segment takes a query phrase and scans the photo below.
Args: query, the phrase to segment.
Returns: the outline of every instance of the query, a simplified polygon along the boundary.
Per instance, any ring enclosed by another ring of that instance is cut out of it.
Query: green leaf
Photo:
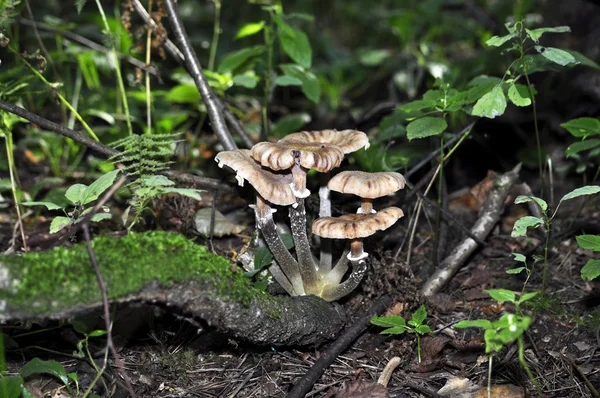
[[[103,220],[110,219],[112,218],[112,214],[110,213],[95,213],[90,220],[92,222],[99,222]]]
[[[546,202],[542,199],[537,197],[525,195],[519,195],[514,201],[515,204],[518,204],[530,202],[534,202],[538,204],[538,205],[544,213],[547,211],[548,206]]]
[[[399,110],[411,114],[415,112],[419,111],[423,109],[431,109],[435,107],[438,101],[432,100],[416,100],[402,105],[397,108]]]
[[[374,50],[369,50],[361,52],[359,56],[359,60],[362,65],[369,66],[378,66],[386,59],[391,55],[390,51],[386,49],[372,49]]]
[[[311,121],[311,116],[307,113],[293,113],[285,116],[278,120],[273,126],[271,133],[277,137],[280,138],[292,133],[298,131],[305,125]]]
[[[65,197],[74,204],[76,204],[81,203],[84,194],[88,186],[83,184],[75,184],[70,187],[69,187],[65,193]]]
[[[234,40],[240,39],[241,38],[250,36],[256,34],[260,32],[264,29],[265,25],[265,21],[259,21],[261,22],[254,23],[250,23],[246,24],[239,29],[234,38]]]
[[[562,197],[560,201],[562,202],[562,201],[571,199],[586,195],[591,195],[600,192],[600,186],[585,186],[576,189],[567,194]]]
[[[99,196],[112,186],[120,170],[116,169],[112,171],[105,174],[100,177],[87,187],[80,197],[81,198],[80,203],[83,205],[87,204],[99,198]]]
[[[58,205],[51,202],[39,201],[26,201],[28,202],[23,202],[22,205],[27,206],[44,206],[49,210],[58,210],[62,209],[62,207]]]
[[[502,36],[500,37],[495,35],[486,41],[486,45],[490,46],[499,47],[501,46],[508,41],[515,37],[515,34],[507,34],[509,35]]]
[[[571,32],[570,26],[560,26],[558,27],[548,27],[535,29],[529,30],[531,29],[525,29],[527,34],[531,39],[537,43],[542,35],[545,33],[558,33]]]
[[[528,228],[536,228],[543,224],[543,220],[540,218],[532,216],[526,216],[517,220],[514,225],[511,235],[513,237],[518,237],[525,236]]]
[[[108,333],[104,330],[95,330],[85,335],[89,336],[87,337],[98,337],[106,335]]]
[[[19,376],[12,376],[8,377],[4,376],[5,377],[0,378],[0,392],[4,392],[6,394],[6,398],[18,398],[22,396],[27,390],[24,386],[24,382],[23,377]]]
[[[279,27],[278,34],[280,42],[284,51],[292,60],[305,68],[310,68],[312,61],[312,50],[308,38],[305,33],[290,26],[279,17],[275,17],[274,20]]]
[[[196,86],[192,85],[184,84],[180,84],[172,88],[168,93],[165,98],[167,101],[175,103],[181,103],[196,104],[201,101],[201,97],[199,92]]]
[[[56,377],[61,380],[64,385],[68,385],[69,381],[66,373],[63,366],[58,362],[53,360],[43,361],[38,358],[35,358],[23,366],[20,373],[23,378],[26,378],[32,375],[39,374],[49,374]]]
[[[486,329],[491,329],[492,327],[492,323],[488,320],[481,319],[479,320],[473,320],[469,321],[465,320],[460,321],[453,326],[456,328],[461,329],[470,327],[474,327]]]
[[[392,327],[384,330],[379,334],[393,334],[398,335],[402,334],[406,332],[408,328],[405,326],[395,326],[397,327]]]
[[[318,102],[321,94],[321,87],[320,83],[318,79],[314,74],[298,65],[290,64],[279,65],[285,75],[291,76],[299,79],[302,83],[302,90],[308,99],[316,103]]]
[[[417,325],[421,325],[426,318],[427,316],[427,312],[425,306],[426,305],[422,305],[413,313],[412,317],[412,321]]]
[[[580,65],[590,67],[597,70],[600,70],[600,65],[599,65],[595,62],[589,58],[578,52],[573,50],[565,50],[568,52],[576,59],[577,63],[577,65]]]
[[[371,319],[371,323],[377,326],[386,327],[396,327],[400,326],[404,327],[406,325],[406,321],[403,317],[396,315],[389,315],[387,316],[381,316],[383,317],[373,316]]]
[[[511,101],[514,105],[522,107],[529,106],[532,102],[526,85],[522,85],[510,84],[508,91],[508,96]]]
[[[512,253],[513,257],[514,260],[519,262],[526,263],[526,258],[523,254],[517,253]]]
[[[407,134],[407,138],[410,140],[417,138],[422,138],[439,135],[445,131],[447,127],[447,123],[443,118],[426,116],[415,120],[408,124],[406,128]]]
[[[230,54],[221,61],[217,69],[218,73],[232,73],[241,66],[249,60],[260,55],[264,50],[264,46],[255,46],[242,49]]]
[[[64,228],[74,223],[74,220],[71,218],[62,216],[58,216],[53,219],[50,226],[49,232],[52,234],[58,232]]]
[[[510,269],[505,272],[508,274],[518,274],[527,269],[524,267],[518,267],[516,268]]]
[[[516,296],[514,292],[509,290],[503,289],[492,289],[488,290],[484,290],[484,292],[488,293],[492,299],[493,299],[499,302],[508,302],[515,303],[516,301]]]
[[[592,259],[587,262],[585,266],[581,269],[581,277],[585,280],[592,280],[600,276],[600,260]]]
[[[275,85],[280,86],[300,86],[302,85],[302,81],[296,77],[284,75],[282,76],[278,76],[275,80]]]
[[[596,251],[600,251],[600,236],[598,235],[580,235],[575,237],[580,248],[587,249]]]
[[[577,64],[578,62],[573,55],[566,51],[556,48],[551,47],[535,46],[535,49],[545,58],[559,65],[564,66],[571,64]]]
[[[168,193],[174,193],[194,199],[200,201],[201,199],[200,190],[188,188],[181,188],[168,187],[164,188],[161,188],[161,193],[165,194]]]
[[[519,305],[520,304],[526,301],[530,300],[539,294],[539,292],[529,292],[531,293],[526,293],[521,296],[518,301]]]
[[[237,75],[233,77],[233,83],[236,85],[251,89],[256,87],[257,85],[257,78],[252,76],[244,75]]]
[[[584,138],[591,135],[595,135],[600,134],[600,120],[595,118],[587,117],[580,117],[582,118],[573,119],[560,125],[564,128],[575,137],[582,137]]]
[[[501,86],[497,84],[491,91],[481,97],[475,104],[473,108],[472,115],[490,118],[494,118],[503,114],[507,105],[505,96]]]
[[[600,146],[600,139],[589,139],[583,141],[572,143],[574,144],[569,145],[565,151],[565,156],[569,157],[578,153],[584,151],[596,148],[596,147]]]
[[[270,251],[267,247],[261,247],[257,249],[257,250],[254,257],[254,264],[255,270],[259,271],[261,269],[267,265],[271,264],[273,259],[273,257]]]
[[[415,332],[419,334],[424,335],[432,332],[431,328],[427,325],[419,325],[415,328]]]

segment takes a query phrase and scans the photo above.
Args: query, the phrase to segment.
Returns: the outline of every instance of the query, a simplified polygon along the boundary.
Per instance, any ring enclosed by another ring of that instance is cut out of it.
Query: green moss
[[[118,298],[137,291],[154,280],[166,287],[177,282],[198,279],[204,280],[225,300],[239,302],[247,306],[253,299],[265,298],[265,294],[254,288],[241,272],[231,272],[231,264],[225,259],[208,252],[206,248],[195,244],[180,234],[153,231],[146,233],[132,234],[122,238],[100,237],[93,240],[94,251],[110,298]],[[61,247],[47,252],[29,253],[19,256],[0,256],[0,303],[6,299],[8,312],[20,311],[42,314],[82,304],[97,303],[101,298],[95,275],[85,244],[81,243],[69,248]],[[6,277],[11,286],[3,286],[2,281]],[[8,270],[8,276],[2,274]]]

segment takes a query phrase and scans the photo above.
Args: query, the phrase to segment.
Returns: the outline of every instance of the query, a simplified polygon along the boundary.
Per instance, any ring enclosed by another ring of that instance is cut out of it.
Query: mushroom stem
[[[311,289],[316,288],[318,278],[316,270],[316,264],[312,255],[308,239],[306,227],[307,223],[306,218],[306,213],[304,199],[298,198],[296,207],[293,206],[289,207],[290,227],[294,239],[296,252],[298,260],[299,271],[303,282],[308,294],[311,294]]]
[[[330,239],[324,238],[320,238],[320,254],[319,273],[324,274],[332,270],[332,243]],[[327,217],[331,216],[331,211],[330,190],[325,186],[321,186],[319,190],[320,208],[319,213],[319,217]]]
[[[326,283],[333,285],[339,285],[343,277],[347,271],[349,267],[349,262],[348,258],[349,250],[345,250],[344,252],[334,267],[325,275]]]
[[[351,240],[351,245],[350,243],[351,250],[349,256],[348,254],[348,259],[351,261],[359,261],[365,259],[368,255],[363,249],[363,239],[361,238],[356,238]]]
[[[278,264],[282,273],[275,271],[272,275],[284,289],[291,284],[292,290],[289,295],[305,295],[301,274],[299,270],[298,262],[293,257],[285,246],[278,233],[276,227],[272,214],[272,209],[264,199],[259,195],[257,195],[257,204],[256,209],[258,216],[258,227],[263,235],[264,239]],[[288,279],[281,278],[282,274]]]
[[[374,213],[374,211],[372,203],[372,199],[366,198],[360,198],[362,199],[361,203],[361,207],[359,209],[358,213],[367,214]]]
[[[325,288],[321,296],[324,300],[329,301],[334,301],[339,299],[347,295],[353,291],[360,283],[367,269],[366,261],[362,260],[355,265],[353,270],[348,279],[341,284],[334,286],[329,286]]]
[[[294,193],[297,198],[305,198],[310,195],[310,191],[306,187],[306,177],[307,171],[299,164],[299,160],[297,157],[296,162],[292,168],[293,186],[292,186]]]

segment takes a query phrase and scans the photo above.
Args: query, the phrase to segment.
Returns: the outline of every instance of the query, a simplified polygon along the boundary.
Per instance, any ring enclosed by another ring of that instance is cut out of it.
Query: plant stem
[[[264,81],[265,81],[264,88],[264,94],[262,112],[262,133],[261,140],[266,141],[270,134],[270,128],[268,118],[268,107],[270,100],[272,82],[271,81],[271,77],[273,66],[273,52],[274,38],[273,29],[271,25],[265,26],[264,31],[265,42],[267,47],[267,63]]]
[[[416,334],[417,340],[417,348],[418,362],[421,363],[421,343],[419,334],[418,333]]]
[[[544,248],[544,261],[543,265],[542,286],[542,293],[544,293],[546,288],[548,275],[547,270],[548,253],[549,249],[549,243],[551,232],[551,219],[549,219],[545,216],[546,220],[545,225],[546,223],[546,234]]]
[[[147,134],[152,135],[152,116],[151,100],[150,77],[149,71],[150,70],[146,69],[145,77],[146,95],[146,102],[147,110],[146,114],[147,118]],[[151,56],[151,49],[152,29],[149,25],[147,32],[146,45],[146,61],[145,59],[146,66],[150,66]],[[151,13],[153,0],[148,0],[148,12]]]
[[[542,391],[540,387],[538,382],[532,373],[524,358],[524,349],[523,338],[522,336],[518,338],[518,355],[520,364],[522,365],[528,376],[530,380],[535,386],[539,396],[542,397]]]
[[[491,398],[491,390],[492,378],[493,358],[493,354],[491,354],[489,355],[488,364],[488,371],[487,390],[487,394],[488,398]]]
[[[23,244],[23,248],[26,253],[28,250],[27,242],[25,236],[19,200],[16,192],[15,165],[13,151],[13,147],[12,132],[7,131],[5,135],[6,146],[6,150],[8,161],[8,165],[11,184],[11,188],[14,200],[15,208],[17,214],[17,218],[21,234]]]
[[[214,70],[214,65],[220,32],[221,3],[221,0],[212,0],[215,7],[214,23],[213,28],[213,35],[211,45],[209,58],[208,65],[208,70]]]

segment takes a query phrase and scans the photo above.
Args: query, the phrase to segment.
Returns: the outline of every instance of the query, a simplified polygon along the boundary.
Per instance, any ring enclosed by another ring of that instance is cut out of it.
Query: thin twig
[[[233,150],[238,148],[230,133],[225,122],[222,111],[223,106],[212,91],[206,78],[180,18],[174,0],[164,0],[164,5],[167,11],[174,35],[185,58],[185,62],[189,73],[193,79],[203,99],[206,106],[208,115],[214,131],[225,150]]]
[[[373,316],[384,312],[392,302],[392,296],[384,296],[378,301],[362,316],[353,323],[353,325],[346,329],[342,334],[319,358],[302,378],[295,385],[286,398],[302,398],[311,390],[314,385],[333,361],[358,338],[361,334],[365,332],[370,324],[370,320]]]

